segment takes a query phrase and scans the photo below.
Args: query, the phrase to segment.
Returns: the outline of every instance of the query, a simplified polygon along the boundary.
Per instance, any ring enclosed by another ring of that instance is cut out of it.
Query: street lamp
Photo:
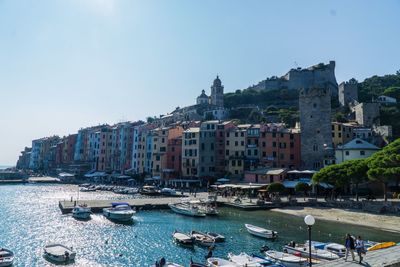
[[[315,222],[315,218],[311,215],[307,215],[304,219],[304,221],[308,227],[309,241],[309,266],[312,266],[312,262],[311,243],[311,229]]]

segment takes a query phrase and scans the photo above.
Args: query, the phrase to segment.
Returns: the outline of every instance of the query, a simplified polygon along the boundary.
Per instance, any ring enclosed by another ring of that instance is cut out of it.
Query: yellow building
[[[182,141],[182,175],[188,177],[194,176],[198,178],[199,169],[198,171],[199,165],[199,153],[200,133],[200,129],[201,128],[197,127],[187,129],[183,132]]]
[[[337,147],[338,145],[342,145],[350,141],[354,138],[353,129],[358,125],[353,123],[348,123],[332,122],[332,142],[334,147]]]

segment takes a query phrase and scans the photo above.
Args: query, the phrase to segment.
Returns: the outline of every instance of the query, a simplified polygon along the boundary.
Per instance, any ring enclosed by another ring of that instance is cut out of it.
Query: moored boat
[[[371,251],[387,248],[397,245],[396,244],[395,242],[383,242],[381,243],[377,243],[373,244],[367,248],[367,251]]]
[[[206,215],[205,213],[196,206],[186,204],[178,203],[172,204],[174,203],[169,203],[168,206],[175,212],[179,214],[196,217],[205,217]]]
[[[161,259],[156,261],[156,264],[151,266],[152,267],[183,267],[185,266],[176,263],[170,262],[166,262],[165,258],[161,258]]]
[[[240,266],[253,267],[270,266],[274,263],[270,260],[269,260],[259,257],[254,257],[242,252],[238,255],[236,255],[232,253],[228,253],[228,258],[230,261],[235,263]]]
[[[293,254],[297,256],[299,255],[303,257],[308,257],[310,252],[309,251],[309,246],[307,245],[300,245],[296,244],[292,241],[289,245],[285,245],[284,247],[284,251],[290,254]],[[333,260],[341,258],[336,254],[326,250],[321,249],[317,249],[312,247],[311,250],[311,257],[315,259],[329,260]]]
[[[245,224],[245,226],[248,232],[253,235],[269,239],[273,239],[277,238],[278,234],[278,232],[270,230],[256,226],[249,224]]]
[[[267,257],[277,261],[287,267],[303,267],[308,266],[308,260],[304,258],[298,257],[297,256],[282,252],[274,251],[275,250],[271,250],[264,252]]]
[[[10,250],[4,248],[0,248],[0,267],[11,266],[13,264],[14,260],[14,253]]]
[[[163,188],[160,190],[160,194],[162,195],[169,196],[176,196],[177,194],[175,190],[170,188]]]
[[[78,189],[82,192],[92,192],[97,190],[94,188],[85,187],[81,187]]]
[[[338,255],[340,257],[344,257],[346,252],[346,250],[345,246],[337,243],[327,243],[315,241],[311,241],[312,248],[313,247],[317,249],[321,249],[326,250]],[[308,241],[306,241],[305,246],[308,246]]]
[[[212,257],[208,259],[207,260],[207,266],[212,267],[221,267],[219,266],[228,267],[240,267],[240,265],[237,265],[237,264],[224,259]]]
[[[79,219],[86,220],[90,218],[91,212],[91,208],[86,205],[78,205],[74,207],[72,211],[72,216],[77,219]]]
[[[56,244],[50,244],[45,246],[44,249],[44,255],[48,260],[59,263],[67,263],[73,261],[74,261],[76,254],[71,248],[64,245],[55,243]]]
[[[196,231],[191,231],[190,236],[194,239],[195,243],[201,246],[204,246],[209,247],[214,245],[215,243],[214,239],[207,235],[203,233]]]
[[[158,191],[156,186],[143,186],[139,192],[140,192],[140,194],[148,195],[151,196],[155,196],[160,194],[159,191]]]
[[[131,221],[133,216],[135,212],[129,205],[128,203],[121,202],[117,202],[115,203],[111,203],[113,207],[109,208],[104,208],[103,211],[103,215],[107,218],[111,220],[123,222],[126,222]]]
[[[214,242],[220,243],[218,242],[223,242],[225,241],[225,237],[223,235],[213,232],[206,232],[207,235],[211,237],[216,241]]]
[[[192,237],[186,234],[176,231],[175,231],[173,235],[173,238],[175,242],[182,245],[191,246],[194,244],[194,241]]]

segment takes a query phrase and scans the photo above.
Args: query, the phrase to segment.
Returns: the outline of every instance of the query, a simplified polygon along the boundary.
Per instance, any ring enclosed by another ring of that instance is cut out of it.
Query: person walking
[[[345,256],[345,261],[347,261],[348,256],[349,252],[350,254],[351,252],[352,260],[355,261],[355,257],[354,252],[355,247],[354,240],[350,234],[349,233],[346,235],[345,242],[346,253]]]
[[[358,255],[359,257],[359,262],[361,265],[361,263],[363,259],[362,255],[365,254],[365,245],[363,240],[362,240],[361,236],[358,236],[358,237],[356,241],[356,248],[355,246]]]

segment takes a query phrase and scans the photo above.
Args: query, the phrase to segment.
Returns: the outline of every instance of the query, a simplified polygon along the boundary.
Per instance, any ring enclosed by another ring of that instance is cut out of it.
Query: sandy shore
[[[380,215],[367,213],[357,210],[344,210],[332,208],[324,208],[320,207],[316,208],[304,207],[288,207],[286,208],[271,209],[274,211],[303,217],[309,214],[313,215],[317,219],[331,221],[341,222],[351,224],[366,226],[376,228],[387,231],[396,232],[400,232],[400,216]]]

